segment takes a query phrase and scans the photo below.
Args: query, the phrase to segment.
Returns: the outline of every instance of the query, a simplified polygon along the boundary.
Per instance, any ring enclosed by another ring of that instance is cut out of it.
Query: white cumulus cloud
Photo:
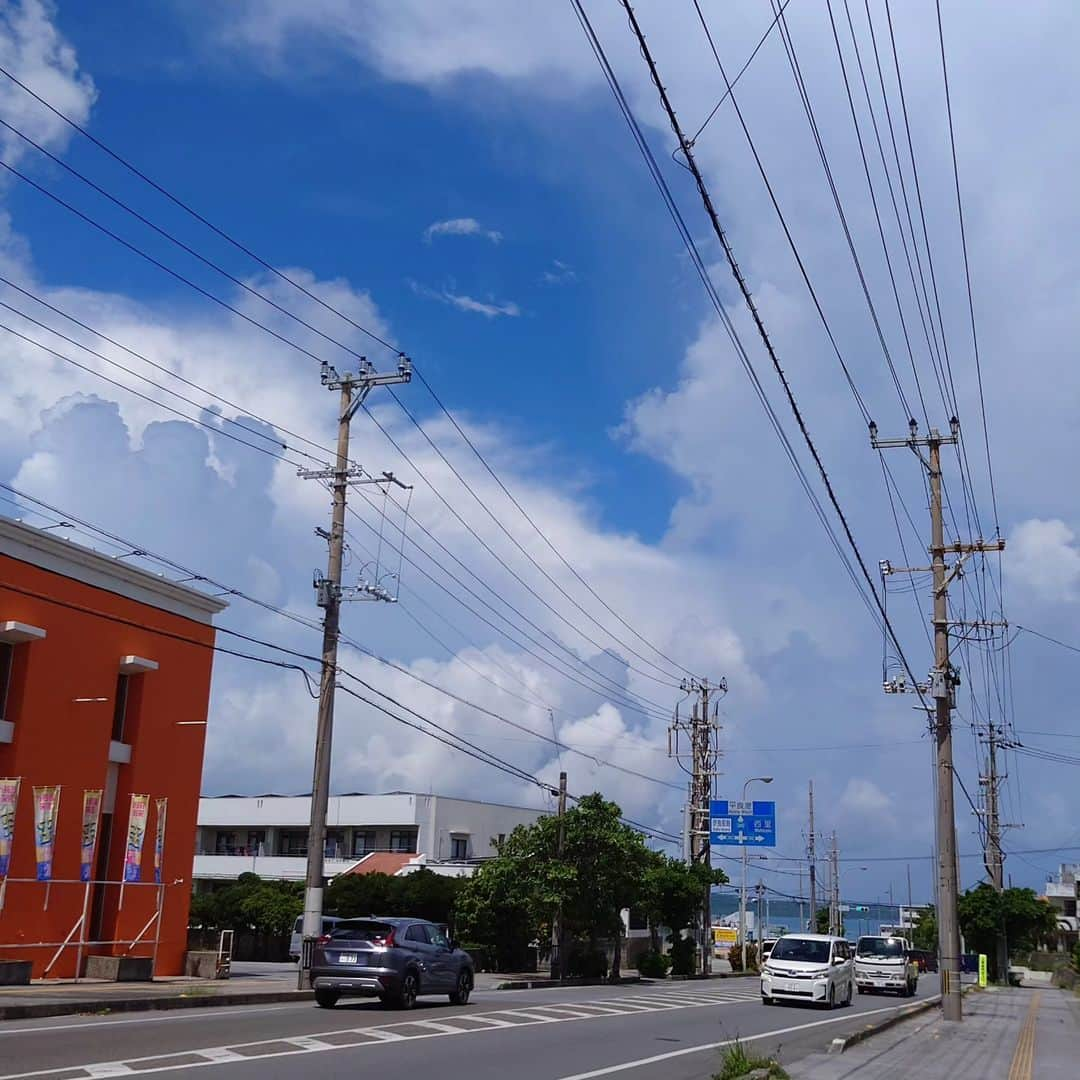
[[[443,220],[432,223],[423,232],[424,241],[429,243],[437,236],[477,236],[499,245],[503,238],[503,234],[497,230],[484,227],[477,219],[470,217]]]

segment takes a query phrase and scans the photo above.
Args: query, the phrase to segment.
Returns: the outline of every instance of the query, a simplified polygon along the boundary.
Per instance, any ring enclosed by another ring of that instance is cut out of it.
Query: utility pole
[[[934,700],[933,724],[936,746],[937,795],[936,834],[937,841],[939,950],[941,965],[941,985],[944,1020],[962,1020],[960,937],[958,919],[958,884],[953,773],[953,754],[951,717],[959,676],[950,659],[948,597],[948,584],[962,573],[963,563],[972,553],[1004,550],[1004,541],[944,544],[941,445],[958,444],[960,427],[955,415],[950,421],[950,434],[944,437],[933,427],[925,438],[918,435],[918,423],[912,418],[907,439],[878,439],[876,423],[870,422],[870,439],[873,449],[905,447],[913,451],[928,472],[930,489],[931,542],[929,550],[932,559],[933,593],[934,663],[928,688],[915,687],[922,694],[929,690]],[[884,683],[885,692],[903,692],[908,689],[902,679]],[[886,562],[881,564],[882,572],[924,572],[925,568],[894,569]],[[946,567],[945,557],[948,552],[959,557],[952,567]],[[923,447],[928,451],[928,457],[922,456]]]
[[[999,814],[999,787],[1005,776],[998,773],[996,753],[1001,733],[990,718],[986,740],[988,748],[986,775],[980,776],[986,821],[984,855],[984,862],[992,887],[1000,894],[1004,889],[1003,851],[1001,845],[1002,827]],[[1004,978],[1007,973],[1007,942],[1003,926],[995,941],[996,967],[999,978]]]
[[[551,940],[551,977],[563,982],[565,977],[563,961],[563,909],[560,901],[553,922]],[[560,862],[564,854],[565,844],[565,820],[567,789],[567,775],[565,771],[561,771],[559,777],[558,806],[557,854]]]
[[[690,863],[711,867],[710,826],[710,808],[719,757],[719,724],[710,714],[710,697],[726,692],[726,680],[713,685],[706,679],[691,678],[680,683],[685,694],[696,694],[698,698],[692,709],[690,722],[681,720],[677,712],[669,731],[669,753],[682,763],[680,737],[689,736],[690,778],[688,823]],[[709,975],[712,966],[711,885],[704,888],[701,911],[697,922],[696,933],[700,950],[700,972]]]
[[[907,919],[907,938],[909,945],[913,945],[914,919],[912,908],[912,897],[911,874],[910,862],[906,865],[907,879],[908,914]]]
[[[324,609],[321,672],[308,840],[301,962],[298,966],[298,988],[302,988],[309,977],[314,942],[322,932],[323,893],[326,820],[329,795],[339,632],[347,490],[350,484],[370,482],[383,483],[394,482],[388,473],[384,478],[365,478],[349,460],[350,421],[375,386],[409,383],[411,376],[410,360],[401,353],[396,373],[377,374],[369,361],[361,359],[359,372],[341,375],[324,361],[320,380],[325,387],[340,394],[335,467],[322,470],[301,470],[299,475],[307,479],[332,480],[332,525],[328,537],[328,560],[325,578],[316,572],[317,604]],[[360,587],[372,599],[392,599],[377,583]]]
[[[742,871],[740,895],[740,939],[742,966],[743,971],[747,971],[747,934],[746,919],[747,897],[748,859],[746,842],[741,841],[741,867]],[[746,813],[747,795],[747,790],[750,784],[756,781],[768,784],[773,783],[773,777],[753,777],[746,780],[743,786],[741,800],[740,813]]]
[[[816,930],[817,922],[816,861],[813,784],[812,779],[809,783],[809,822],[808,845],[809,879],[809,890],[810,926],[812,930]]]
[[[839,873],[839,853],[836,830],[832,834],[829,857],[830,863],[830,883],[829,930],[830,934],[841,935],[843,922],[841,907]]]

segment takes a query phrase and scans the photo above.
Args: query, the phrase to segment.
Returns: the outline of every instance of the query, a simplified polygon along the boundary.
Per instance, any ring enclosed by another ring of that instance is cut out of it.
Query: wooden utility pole
[[[693,704],[690,722],[682,721],[677,714],[669,730],[669,753],[682,763],[684,756],[680,743],[683,737],[689,736],[689,767],[682,765],[690,773],[688,820],[689,863],[711,866],[710,824],[710,808],[719,755],[718,737],[719,725],[710,715],[710,703],[714,695],[726,692],[726,681],[712,684],[706,679],[693,678],[682,681],[681,688],[685,694],[697,694],[698,700]],[[713,949],[711,923],[711,886],[705,886],[695,932],[700,956],[700,974],[711,974]]]
[[[565,978],[563,958],[563,909],[560,901],[553,919],[551,941],[551,977],[563,982]],[[567,773],[563,771],[559,774],[558,807],[557,855],[560,860],[563,858],[565,849],[565,821],[567,790]]]
[[[943,1018],[954,1022],[962,1019],[961,982],[961,952],[958,913],[959,874],[957,869],[951,712],[954,706],[958,675],[951,662],[949,640],[948,585],[961,573],[964,560],[973,553],[1004,550],[1004,541],[945,544],[944,536],[941,446],[959,443],[959,422],[954,416],[950,421],[950,435],[943,436],[933,427],[925,438],[918,435],[918,422],[910,420],[908,438],[878,440],[876,423],[870,422],[871,445],[877,450],[900,447],[912,449],[928,472],[930,493],[931,539],[930,547],[933,596],[934,664],[928,686],[907,687],[902,680],[884,684],[886,692],[915,691],[933,696],[933,732],[935,737],[937,782],[936,839],[939,947]],[[893,568],[888,562],[881,564],[883,573],[924,572],[925,568]],[[946,553],[959,556],[951,567],[946,567]]]
[[[809,906],[810,910],[809,925],[812,933],[817,929],[817,907],[815,833],[813,785],[812,779],[809,783],[809,823],[808,846],[809,878]]]
[[[987,743],[987,774],[979,779],[984,791],[986,826],[985,833],[984,862],[992,887],[1000,894],[1004,889],[1003,853],[1001,843],[1002,826],[1000,821],[999,790],[1003,777],[998,773],[996,752],[1000,736],[1000,732],[991,718],[988,722]],[[998,978],[1005,979],[1007,974],[1008,950],[1004,927],[1002,927],[995,940],[995,965]]]
[[[349,463],[350,420],[375,386],[405,383],[411,380],[411,366],[407,357],[401,355],[396,373],[377,374],[366,359],[362,360],[359,373],[341,375],[326,363],[321,366],[322,385],[340,392],[336,454],[333,468],[299,471],[303,478],[331,481],[332,499],[331,529],[328,538],[328,559],[326,577],[316,575],[315,584],[318,605],[324,610],[320,684],[308,839],[301,960],[298,966],[298,987],[302,988],[309,978],[314,941],[322,934],[322,926],[326,822],[329,794],[337,667],[347,491],[350,484],[365,482],[360,470]]]

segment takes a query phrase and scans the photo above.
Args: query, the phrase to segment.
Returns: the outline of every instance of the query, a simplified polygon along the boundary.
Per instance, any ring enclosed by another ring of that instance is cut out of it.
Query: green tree
[[[676,946],[682,931],[693,926],[698,918],[704,898],[712,886],[726,883],[728,879],[723,870],[710,868],[702,864],[689,864],[657,852],[651,852],[641,884],[639,899],[634,906],[646,915],[649,923],[652,953],[659,955],[661,947],[660,930],[665,927],[672,935],[673,947],[673,960],[682,962]],[[688,961],[692,968],[694,954],[692,950]],[[679,970],[675,974],[690,973]]]
[[[262,882],[247,895],[240,905],[240,910],[248,925],[257,933],[279,935],[290,933],[296,919],[301,913],[303,908],[301,891],[294,883],[276,882]]]
[[[938,928],[935,908],[931,905],[926,911],[920,914],[912,932],[912,944],[917,949],[937,954],[938,944]]]
[[[1006,889],[998,893],[986,882],[960,896],[958,907],[960,926],[969,950],[988,955],[991,978],[1002,979],[1006,974],[997,970],[995,945],[1000,935],[1005,934],[1010,956],[1036,948],[1044,939],[1053,935],[1057,925],[1056,913],[1047,902],[1038,898],[1033,890],[1020,888]]]
[[[565,836],[563,856],[558,855],[559,820],[548,816],[529,826],[518,826],[502,845],[498,856],[484,864],[462,887],[457,906],[461,938],[491,947],[500,959],[522,954],[531,940],[549,940],[554,912],[561,906],[565,940],[576,941],[587,954],[595,953],[600,938],[613,938],[621,945],[621,910],[638,904],[642,898],[645,875],[656,859],[639,833],[622,822],[620,808],[596,793],[582,798],[564,815],[561,824]],[[621,954],[618,946],[611,974],[617,975]]]
[[[827,934],[829,930],[829,910],[826,906],[818,909],[815,916],[815,931],[820,934]]]
[[[425,867],[406,875],[393,876],[382,873],[340,875],[331,882],[325,893],[325,909],[327,913],[343,917],[378,915],[389,916],[413,916],[441,923],[453,924],[455,902],[463,879],[439,875]]]
[[[232,884],[212,892],[196,894],[193,898],[190,921],[197,922],[205,928],[243,930],[272,935],[288,933],[302,909],[302,885],[293,882],[265,881],[253,873],[244,873]]]

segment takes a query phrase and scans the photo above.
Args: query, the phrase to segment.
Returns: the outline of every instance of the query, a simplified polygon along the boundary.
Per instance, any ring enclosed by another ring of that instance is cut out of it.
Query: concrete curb
[[[833,1039],[828,1050],[829,1054],[841,1053],[877,1034],[885,1031],[908,1019],[938,1007],[942,1001],[940,994],[908,1006],[894,1014],[865,1027],[847,1036]]]
[[[623,976],[617,984],[613,984],[602,978],[569,978],[561,982],[557,980],[546,979],[512,980],[504,981],[496,984],[490,989],[501,990],[540,989],[556,989],[569,987],[637,984],[643,981],[640,975]]]
[[[301,1002],[314,1000],[314,991],[298,991],[244,992],[186,995],[168,995],[111,999],[40,1002],[0,1006],[0,1021],[32,1019],[86,1014],[117,1013],[280,1003],[285,1002]]]

